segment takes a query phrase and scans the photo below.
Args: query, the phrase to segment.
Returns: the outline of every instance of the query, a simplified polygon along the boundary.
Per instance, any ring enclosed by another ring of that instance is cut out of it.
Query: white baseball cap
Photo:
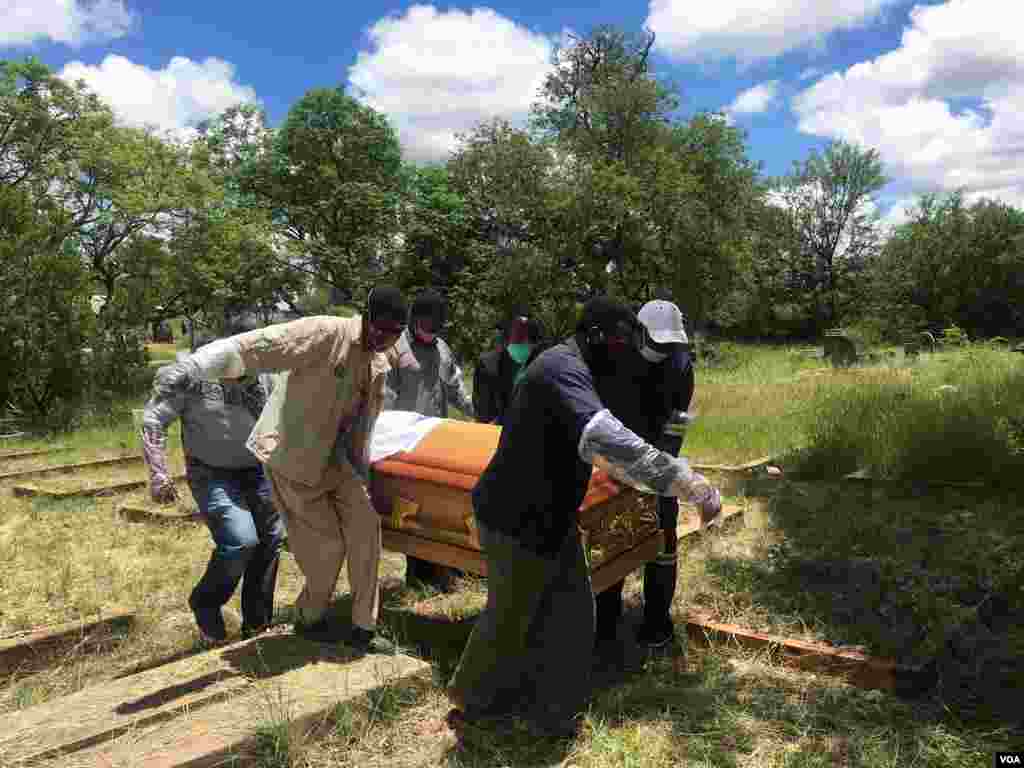
[[[688,339],[684,329],[682,314],[678,307],[673,303],[665,300],[654,300],[643,305],[637,316],[639,321],[644,325],[651,339],[657,344],[688,344]]]

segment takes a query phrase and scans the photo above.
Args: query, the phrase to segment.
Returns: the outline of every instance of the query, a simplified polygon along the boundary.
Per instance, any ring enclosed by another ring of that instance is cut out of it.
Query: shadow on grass
[[[867,766],[895,765],[913,754],[915,766],[988,766],[992,750],[1012,745],[1010,733],[983,733],[965,728],[950,728],[939,707],[908,704],[880,692],[807,681],[807,677],[778,674],[740,664],[734,668],[715,652],[695,656],[686,672],[673,672],[671,659],[650,664],[646,675],[598,697],[590,711],[591,741],[588,754],[594,764],[662,764],[695,764],[730,767],[751,762],[758,754],[762,763],[802,766],[858,765]]]
[[[958,717],[999,724],[1020,723],[1020,701],[1014,691],[1024,690],[1024,599],[1021,594],[1024,566],[1019,555],[1019,542],[1024,540],[1024,515],[1014,497],[983,497],[972,491],[950,488],[904,494],[847,484],[786,484],[782,485],[770,504],[771,527],[783,535],[779,542],[753,558],[711,555],[705,567],[724,593],[748,593],[754,603],[781,617],[793,617],[815,626],[833,645],[864,645],[870,653],[918,667],[921,674],[907,684],[906,694],[936,693]]]

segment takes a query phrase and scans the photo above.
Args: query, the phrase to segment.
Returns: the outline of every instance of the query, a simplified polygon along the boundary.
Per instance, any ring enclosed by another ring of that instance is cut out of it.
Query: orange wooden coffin
[[[472,515],[471,491],[496,450],[501,430],[498,426],[443,419],[413,450],[396,454],[372,464],[370,491],[375,507],[382,517],[384,548],[486,576],[486,565]],[[653,498],[617,484],[601,471],[595,470],[578,516],[590,562],[594,589],[599,593],[657,555],[661,544]]]

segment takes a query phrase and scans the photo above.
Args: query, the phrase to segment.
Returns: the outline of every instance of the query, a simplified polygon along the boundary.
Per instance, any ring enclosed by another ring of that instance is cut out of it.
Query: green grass
[[[834,477],[863,468],[875,476],[894,479],[948,481],[982,480],[988,483],[1019,487],[1024,477],[1024,370],[1021,355],[982,346],[970,346],[956,350],[929,355],[902,376],[835,377],[830,387],[819,390],[814,403],[815,417],[806,430],[806,442],[793,461],[794,470],[817,477]],[[937,391],[943,385],[953,386],[955,390]]]

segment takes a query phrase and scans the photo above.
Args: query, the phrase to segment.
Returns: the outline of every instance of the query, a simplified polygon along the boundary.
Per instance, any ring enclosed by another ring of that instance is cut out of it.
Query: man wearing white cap
[[[682,445],[681,427],[689,421],[687,410],[693,395],[694,379],[682,314],[673,302],[655,299],[645,304],[636,315],[643,329],[643,340],[639,353],[642,359],[620,379],[608,399],[609,405],[626,426],[660,450],[672,456],[678,455]],[[638,632],[638,640],[644,647],[655,648],[668,644],[675,636],[670,614],[677,578],[677,541],[678,503],[675,497],[658,496],[657,507],[664,540],[662,551],[654,561],[646,564],[644,571],[644,622]],[[617,638],[617,627],[622,611],[622,581],[597,596],[597,654],[607,665],[615,661],[625,663]]]

